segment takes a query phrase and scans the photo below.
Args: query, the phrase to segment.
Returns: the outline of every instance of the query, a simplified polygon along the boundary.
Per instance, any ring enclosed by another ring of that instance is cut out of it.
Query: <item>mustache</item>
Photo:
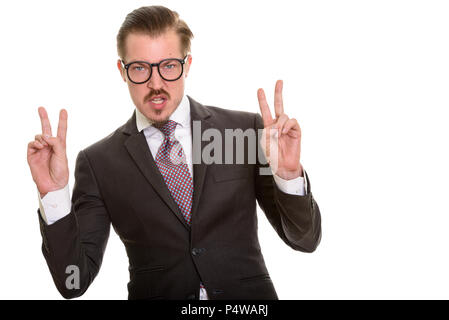
[[[144,99],[144,102],[146,102],[150,100],[155,96],[160,95],[164,95],[168,98],[166,99],[170,99],[170,94],[163,89],[156,90],[152,89],[151,90],[148,94]]]

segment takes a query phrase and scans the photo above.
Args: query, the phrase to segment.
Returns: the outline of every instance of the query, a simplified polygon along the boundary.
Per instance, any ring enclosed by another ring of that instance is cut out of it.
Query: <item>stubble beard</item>
[[[153,125],[157,127],[159,126],[163,126],[166,122],[167,124],[168,118],[169,118],[171,114],[169,114],[169,115],[162,119],[149,119],[153,124]],[[154,111],[156,115],[157,116],[161,115],[163,111],[161,110],[156,110]]]

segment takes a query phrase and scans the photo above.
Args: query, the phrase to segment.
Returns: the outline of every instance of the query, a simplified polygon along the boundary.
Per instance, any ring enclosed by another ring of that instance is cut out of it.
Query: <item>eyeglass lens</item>
[[[181,75],[183,70],[181,62],[175,59],[170,59],[161,62],[158,66],[159,72],[162,78],[169,81],[178,79]],[[152,73],[151,66],[149,63],[141,62],[134,62],[129,65],[128,70],[128,75],[131,81],[140,83],[141,82],[146,82],[151,77]]]

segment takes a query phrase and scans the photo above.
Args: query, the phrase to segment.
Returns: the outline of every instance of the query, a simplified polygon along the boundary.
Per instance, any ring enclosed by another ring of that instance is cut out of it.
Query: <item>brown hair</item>
[[[146,6],[136,9],[127,15],[117,35],[117,51],[121,59],[124,59],[126,52],[125,44],[126,38],[130,33],[140,33],[147,34],[152,37],[156,37],[171,29],[177,33],[180,39],[181,50],[184,57],[190,50],[193,34],[188,26],[184,21],[180,19],[178,13],[162,6]]]

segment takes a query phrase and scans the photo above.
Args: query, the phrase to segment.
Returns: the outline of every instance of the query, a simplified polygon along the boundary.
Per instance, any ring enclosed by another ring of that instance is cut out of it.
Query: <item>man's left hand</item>
[[[284,180],[290,180],[303,175],[303,170],[300,162],[301,140],[301,130],[298,122],[295,118],[290,119],[284,112],[282,95],[283,81],[278,79],[275,88],[274,107],[276,119],[273,118],[264,93],[263,89],[258,89],[258,99],[264,126],[261,143],[264,154],[274,173]]]

